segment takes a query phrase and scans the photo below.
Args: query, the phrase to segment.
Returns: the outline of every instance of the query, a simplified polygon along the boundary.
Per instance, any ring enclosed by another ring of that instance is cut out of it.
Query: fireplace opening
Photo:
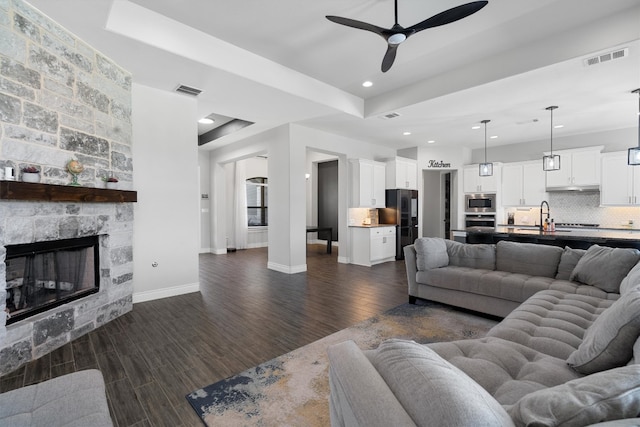
[[[87,295],[98,292],[99,288],[99,236],[86,237],[6,246],[6,299],[7,325]]]

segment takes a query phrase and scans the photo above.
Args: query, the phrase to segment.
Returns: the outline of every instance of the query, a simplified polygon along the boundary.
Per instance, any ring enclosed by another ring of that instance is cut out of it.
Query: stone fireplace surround
[[[133,280],[133,205],[129,203],[81,203],[6,201],[2,200],[0,204],[0,218],[6,218],[0,229],[0,294],[3,310],[6,293],[6,267],[4,263],[7,245],[98,235],[100,248],[100,288],[99,292],[7,326],[5,316],[0,316],[0,340],[3,344],[0,350],[0,374],[8,373],[30,360],[38,358],[131,310],[132,306]]]
[[[71,180],[65,166],[72,157],[80,160],[86,168],[78,177],[83,188],[100,187],[102,177],[116,175],[119,179],[119,189],[133,189],[132,129],[131,120],[131,74],[23,0],[0,0],[0,180],[6,167],[12,167],[20,180],[19,169],[27,165],[39,166],[44,184],[68,185]],[[131,310],[133,289],[133,203],[31,200],[0,199],[0,375],[10,372],[23,364],[43,355]],[[86,236],[98,235],[100,248],[100,288],[99,292],[7,326],[5,316],[6,285],[5,246],[9,245]]]

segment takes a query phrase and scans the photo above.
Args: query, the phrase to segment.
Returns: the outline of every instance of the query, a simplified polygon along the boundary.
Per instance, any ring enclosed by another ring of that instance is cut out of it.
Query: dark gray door
[[[333,231],[332,240],[337,242],[338,238],[338,160],[318,163],[318,227],[332,227]],[[326,236],[319,235],[318,239],[326,239]]]

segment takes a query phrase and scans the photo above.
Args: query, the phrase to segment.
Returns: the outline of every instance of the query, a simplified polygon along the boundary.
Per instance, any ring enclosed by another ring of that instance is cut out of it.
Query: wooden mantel
[[[16,181],[0,181],[0,200],[46,201],[53,202],[77,202],[110,203],[137,202],[137,192],[128,190],[107,189],[65,185],[58,185],[38,183],[31,183]]]

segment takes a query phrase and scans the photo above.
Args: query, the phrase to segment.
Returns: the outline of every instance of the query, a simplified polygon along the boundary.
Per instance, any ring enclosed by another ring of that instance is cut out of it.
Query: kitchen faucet
[[[547,217],[547,221],[550,217],[550,208],[548,202],[545,200],[544,199],[541,203],[540,208],[540,226],[539,224],[540,231],[543,231],[544,230],[543,223],[543,205],[546,204],[547,208],[547,214],[546,212]]]

